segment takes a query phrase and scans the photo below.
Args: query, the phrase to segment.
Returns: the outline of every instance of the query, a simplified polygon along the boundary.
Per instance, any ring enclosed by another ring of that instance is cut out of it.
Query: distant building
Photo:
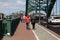
[[[4,14],[2,13],[0,13],[0,19],[3,19],[4,18]]]

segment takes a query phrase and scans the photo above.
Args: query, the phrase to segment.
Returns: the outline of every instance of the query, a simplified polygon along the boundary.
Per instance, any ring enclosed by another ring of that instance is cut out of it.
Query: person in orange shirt
[[[30,16],[28,14],[26,17],[26,28],[29,29],[30,29],[29,26],[30,20]]]

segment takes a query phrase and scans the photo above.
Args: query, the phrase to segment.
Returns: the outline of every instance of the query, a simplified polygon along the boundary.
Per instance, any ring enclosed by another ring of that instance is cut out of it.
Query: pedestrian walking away
[[[31,18],[31,20],[32,28],[35,29],[35,25],[36,21],[34,14]]]
[[[29,22],[30,24],[30,16],[28,14],[26,17],[26,28],[29,29],[30,29]]]

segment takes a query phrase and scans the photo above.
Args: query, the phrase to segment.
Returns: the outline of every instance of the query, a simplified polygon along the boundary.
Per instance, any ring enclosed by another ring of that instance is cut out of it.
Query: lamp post
[[[57,14],[57,0],[56,2],[56,16]]]
[[[47,1],[47,22],[46,27],[48,27],[48,0]]]
[[[40,4],[40,0],[39,1],[39,25],[40,23],[40,7],[41,9]]]
[[[29,15],[28,14],[27,11],[28,13],[28,0],[26,0],[26,11],[25,16]]]
[[[35,12],[37,15],[37,5],[36,0],[35,1]]]
[[[40,13],[41,9],[41,5],[40,4],[44,1],[42,0],[37,1],[39,2],[39,25],[40,23],[41,19],[40,21],[41,17]]]

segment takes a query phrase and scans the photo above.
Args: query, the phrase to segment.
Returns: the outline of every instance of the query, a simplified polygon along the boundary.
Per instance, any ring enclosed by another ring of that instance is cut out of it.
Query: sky
[[[1,12],[7,15],[11,14],[12,12],[16,12],[21,11],[19,10],[25,11],[25,0],[0,0],[0,12]]]
[[[60,0],[56,0],[56,2],[55,3],[51,14],[58,15],[60,15]]]
[[[23,11],[25,11],[25,8],[26,8],[26,0],[0,0],[0,12],[4,13],[4,14],[9,15],[12,14],[12,12],[17,12],[21,10]],[[57,14],[57,13],[60,14],[60,3],[59,4],[60,0],[57,0],[57,6],[56,6],[56,2],[53,9],[52,14],[54,13],[54,14]],[[56,11],[56,9],[58,10]],[[57,7],[57,8],[56,8]]]

